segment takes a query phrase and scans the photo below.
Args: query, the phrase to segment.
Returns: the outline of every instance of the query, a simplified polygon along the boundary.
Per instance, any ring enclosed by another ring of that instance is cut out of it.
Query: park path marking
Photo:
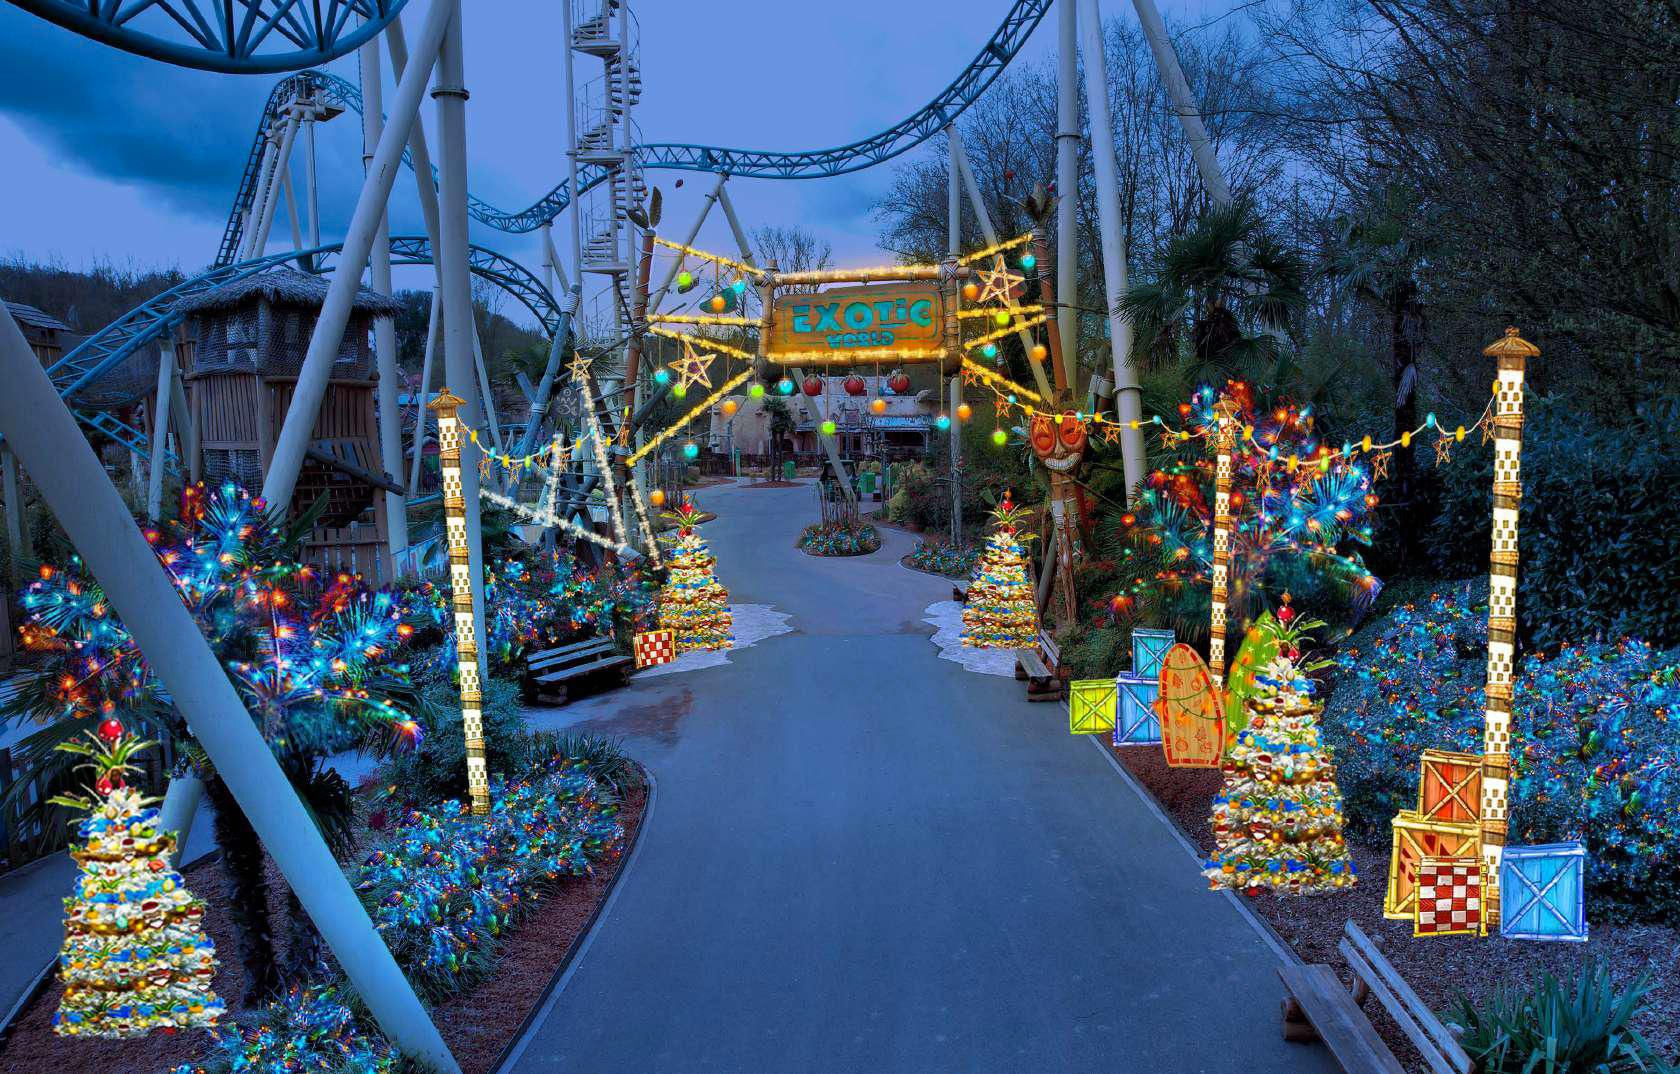
[[[727,650],[697,650],[684,653],[671,662],[640,670],[636,674],[636,678],[647,678],[729,664],[728,652],[746,648],[771,637],[792,632],[791,613],[781,612],[766,604],[737,604],[730,606],[733,641]]]
[[[981,649],[964,646],[961,639],[962,624],[961,615],[962,605],[953,599],[934,603],[925,609],[923,621],[931,624],[936,628],[931,640],[938,649],[939,658],[955,662],[972,673],[1014,678],[1016,655],[1013,650],[997,649]]]

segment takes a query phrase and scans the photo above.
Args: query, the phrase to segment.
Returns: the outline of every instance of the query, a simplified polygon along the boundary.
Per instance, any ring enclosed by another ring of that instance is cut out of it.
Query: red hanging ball
[[[822,379],[814,375],[810,375],[805,378],[803,382],[803,390],[806,395],[814,397],[820,395],[823,389],[823,384]]]
[[[888,386],[893,393],[900,395],[907,394],[911,387],[911,381],[907,374],[900,371],[895,373],[888,379]]]
[[[125,729],[120,721],[115,716],[104,719],[98,726],[96,732],[99,738],[107,743],[114,743],[122,737]]]
[[[855,374],[847,377],[843,383],[844,389],[848,395],[855,396],[861,396],[866,390],[866,383],[862,377]]]

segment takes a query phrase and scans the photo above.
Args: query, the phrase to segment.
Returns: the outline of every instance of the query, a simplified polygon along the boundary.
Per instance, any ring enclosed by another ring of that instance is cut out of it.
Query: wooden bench
[[[1059,646],[1049,632],[1041,628],[1037,634],[1037,648],[1018,651],[1015,673],[1017,679],[1027,682],[1027,700],[1034,702],[1059,702],[1065,698],[1065,683],[1070,676],[1060,659]]]
[[[571,684],[587,677],[617,676],[617,685],[622,685],[632,669],[632,658],[618,652],[611,637],[601,636],[564,646],[535,652],[527,657],[526,671],[523,681],[527,698],[552,697],[556,703],[565,703]]]
[[[1405,1070],[1375,1030],[1363,1007],[1373,995],[1415,1046],[1432,1074],[1470,1074],[1475,1067],[1453,1033],[1436,1017],[1363,932],[1350,919],[1338,947],[1351,973],[1351,987],[1344,988],[1334,968],[1326,964],[1283,966],[1278,971],[1288,993],[1283,1002],[1283,1035],[1287,1041],[1321,1040],[1350,1074],[1405,1074]]]

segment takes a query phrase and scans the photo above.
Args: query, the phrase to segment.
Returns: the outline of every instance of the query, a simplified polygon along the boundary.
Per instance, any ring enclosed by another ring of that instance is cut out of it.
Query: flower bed
[[[873,525],[862,523],[853,525],[833,523],[809,525],[801,534],[797,545],[808,554],[816,556],[835,557],[867,555],[878,550],[881,545],[881,538]]]
[[[954,546],[947,542],[925,539],[918,541],[917,548],[903,559],[904,565],[912,569],[953,578],[966,578],[972,575],[979,556],[978,548],[966,546]]]

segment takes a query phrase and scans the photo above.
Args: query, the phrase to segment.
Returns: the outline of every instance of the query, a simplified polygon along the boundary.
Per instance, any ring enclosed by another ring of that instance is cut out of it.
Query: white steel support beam
[[[719,173],[713,188],[709,191],[693,224],[682,241],[684,247],[692,247],[713,205],[718,201],[728,177],[727,173]],[[647,308],[651,313],[657,313],[676,277],[684,265],[686,254],[679,250],[648,303]]]
[[[378,380],[376,385],[381,461],[384,472],[399,480],[403,467],[399,381],[394,323],[391,317],[376,318],[374,328]],[[363,106],[363,162],[365,175],[370,174],[375,150],[383,129],[383,96],[381,55],[377,36],[360,46],[360,75]],[[373,290],[386,295],[393,293],[389,241],[389,209],[378,220],[370,256],[370,283]],[[393,569],[408,546],[407,496],[388,490],[384,491],[389,549],[392,555]],[[311,201],[315,200],[314,138],[312,121],[309,141]],[[319,220],[317,207],[311,208],[313,246],[319,246]]]
[[[1149,44],[1174,111],[1180,121],[1205,188],[1216,208],[1228,206],[1233,198],[1210,138],[1159,11],[1153,0],[1133,0],[1143,32]]]
[[[170,382],[171,410],[175,424],[177,440],[177,450],[183,457],[187,480],[195,484],[202,480],[202,462],[198,424],[196,415],[192,410],[185,389],[182,372],[177,362]]]
[[[313,109],[304,117],[305,151],[305,200],[310,249],[318,248],[321,244],[318,177],[317,170],[316,135],[317,119]],[[364,93],[364,108],[368,107]]]
[[[433,179],[433,169],[422,117],[417,114],[408,137],[408,144],[425,230],[434,252],[434,261],[439,247],[439,225],[438,189]],[[384,35],[392,62],[394,78],[400,82],[407,74],[409,53],[400,14],[389,22]],[[429,70],[430,59],[425,63]],[[434,274],[438,271],[434,263]]]
[[[419,484],[423,443],[430,413],[427,404],[430,400],[434,359],[441,333],[441,306],[438,287],[434,285],[431,297],[430,308],[420,381],[418,388],[417,414],[412,444],[412,463],[407,492],[411,497],[416,494]]]
[[[290,157],[299,123],[298,115],[295,109],[288,114],[282,131],[276,156],[274,173],[252,241],[249,257],[259,257],[265,251],[279,200],[279,191],[289,184]]]
[[[31,555],[30,539],[27,528],[24,524],[21,484],[18,461],[9,441],[0,444],[0,495],[4,496],[5,521],[11,570],[11,581],[15,589],[22,583],[21,560]]]
[[[269,503],[283,507],[289,504],[345,332],[353,300],[400,164],[401,152],[417,119],[420,98],[458,0],[435,0],[425,20],[416,49],[416,60],[399,81],[387,125],[382,133],[355,208],[335,270],[294,389],[294,394],[275,447],[262,494]],[[460,268],[465,273],[466,253],[463,245]]]
[[[475,371],[475,329],[469,269],[467,156],[462,15],[457,6],[448,21],[439,50],[432,96],[436,104],[439,150],[439,239],[435,257],[441,284],[443,357],[447,386],[463,400],[458,419],[468,428],[482,428],[483,404]],[[483,640],[479,650],[479,681],[486,681],[488,638],[486,631],[479,464],[480,452],[473,440],[463,437],[460,450],[461,478],[475,638]],[[421,70],[422,64],[415,64],[409,74]]]
[[[255,234],[261,220],[267,211],[266,202],[273,194],[275,167],[278,150],[278,143],[271,126],[265,133],[264,153],[251,205],[246,212],[245,226],[242,234],[245,252],[241,259],[249,259],[255,240]]]
[[[995,246],[999,240],[989,212],[984,202],[976,179],[967,157],[962,138],[953,125],[948,129],[953,155],[953,164],[960,175],[982,231],[987,246]],[[1017,337],[1031,369],[1039,393],[1046,399],[1055,399],[1055,394],[1041,362],[1032,355],[1033,340],[1029,331],[1017,330]]]
[[[155,398],[148,480],[147,517],[154,523],[160,520],[170,423],[171,390],[175,374],[175,351],[172,331],[165,331],[159,340],[160,358]]]
[[[1079,22],[1096,182],[1100,232],[1115,388],[1116,417],[1119,422],[1127,503],[1132,503],[1146,471],[1144,433],[1134,423],[1142,420],[1141,395],[1138,376],[1131,359],[1132,330],[1129,322],[1118,309],[1127,288],[1126,238],[1119,202],[1118,171],[1106,77],[1106,62],[1098,0],[1080,0]]]
[[[378,1025],[404,1053],[439,1074],[459,1074],[459,1068],[277,762],[192,617],[10,315],[0,312],[0,360],[10,372],[6,392],[0,392],[0,432],[26,463],[33,480],[176,705]]]

